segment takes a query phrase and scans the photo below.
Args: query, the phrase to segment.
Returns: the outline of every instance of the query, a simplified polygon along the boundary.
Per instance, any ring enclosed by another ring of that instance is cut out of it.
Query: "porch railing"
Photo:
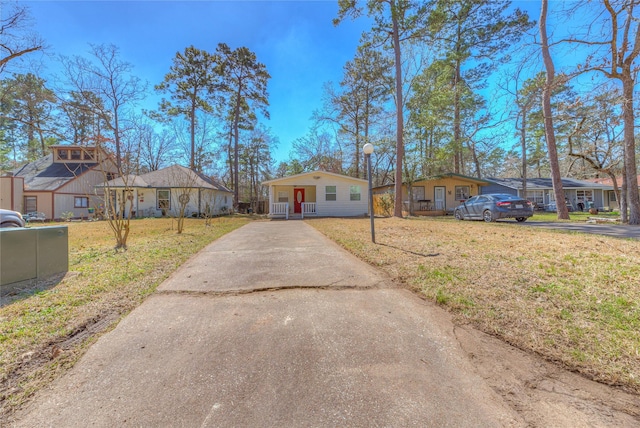
[[[429,211],[439,211],[444,210],[444,201],[438,201],[434,202],[430,200],[421,200],[419,201],[404,201],[403,208],[408,211],[410,205],[413,212],[418,211],[428,212]]]
[[[289,204],[288,202],[282,203],[284,202],[281,202],[277,203],[272,203],[271,210],[271,216],[285,216],[286,219],[288,219],[289,213]]]
[[[303,219],[305,215],[315,215],[316,213],[316,203],[314,202],[303,202],[302,204],[301,202],[302,212],[302,217]]]

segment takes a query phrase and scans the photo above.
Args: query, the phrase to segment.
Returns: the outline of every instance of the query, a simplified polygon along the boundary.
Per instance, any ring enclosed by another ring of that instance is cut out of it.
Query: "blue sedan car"
[[[533,215],[534,209],[533,205],[530,201],[514,195],[504,194],[487,194],[474,196],[466,200],[454,210],[454,215],[457,220],[483,220],[487,222],[493,222],[499,219],[508,218],[514,218],[519,222],[523,222]]]

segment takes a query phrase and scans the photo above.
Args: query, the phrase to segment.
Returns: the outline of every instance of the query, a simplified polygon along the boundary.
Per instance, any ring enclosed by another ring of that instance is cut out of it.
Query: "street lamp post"
[[[368,143],[363,146],[363,150],[367,163],[367,170],[369,193],[369,210],[370,218],[371,238],[373,243],[375,243],[375,238],[374,215],[373,196],[371,168],[371,155],[374,151],[374,145]]]

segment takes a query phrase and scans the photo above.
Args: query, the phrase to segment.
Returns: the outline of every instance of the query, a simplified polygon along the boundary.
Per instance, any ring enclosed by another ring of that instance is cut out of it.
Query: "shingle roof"
[[[568,189],[575,188],[606,189],[612,188],[610,186],[591,182],[569,178],[561,178],[563,188]],[[529,190],[536,189],[553,189],[552,178],[527,178],[527,187]],[[523,180],[520,178],[486,178],[485,180],[514,189],[521,189]]]
[[[125,187],[125,181],[127,186],[132,187],[163,188],[180,188],[184,187],[212,189],[230,193],[232,192],[223,185],[208,177],[202,174],[185,167],[178,165],[172,165],[172,166],[137,176],[135,175],[129,175],[124,178],[117,178],[106,183],[110,187]]]
[[[97,163],[53,163],[53,153],[49,155],[27,164],[13,171],[14,176],[23,177],[25,190],[33,191],[40,190],[51,191],[55,190],[89,170],[97,165]]]
[[[611,178],[605,177],[607,178],[601,177],[603,178],[596,178],[587,180],[587,181],[600,184],[609,186],[613,186],[613,181]],[[616,177],[616,181],[618,185],[618,186],[622,186],[622,177]],[[640,175],[638,175],[637,177],[637,181],[639,188],[640,186]]]

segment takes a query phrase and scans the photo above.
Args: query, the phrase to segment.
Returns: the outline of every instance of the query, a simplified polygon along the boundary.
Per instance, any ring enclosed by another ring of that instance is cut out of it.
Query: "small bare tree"
[[[130,230],[130,219],[133,213],[134,204],[133,201],[134,194],[133,193],[134,178],[127,175],[118,176],[119,171],[113,158],[98,146],[96,153],[99,169],[103,176],[104,184],[98,187],[103,193],[96,192],[96,194],[103,202],[97,209],[95,214],[97,218],[105,219],[113,233],[116,240],[115,251],[127,250],[127,241]]]
[[[107,219],[116,239],[116,251],[120,249],[126,250],[130,224],[130,219],[134,205],[129,163],[123,161],[131,158],[131,154],[121,151],[126,142],[126,129],[123,125],[129,108],[145,96],[146,86],[140,79],[132,75],[132,65],[120,58],[118,48],[113,45],[91,45],[90,59],[78,56],[62,59],[67,83],[78,95],[83,105],[102,120],[111,139],[99,134],[94,136],[95,144],[98,149],[96,155],[101,156],[106,153],[103,148],[110,144],[114,149],[116,157],[108,156],[97,162],[101,165],[105,183],[102,187],[104,194],[103,216]],[[112,182],[116,177],[120,177],[117,182]],[[115,170],[110,166],[115,164]]]
[[[167,168],[168,180],[174,189],[172,192],[176,197],[177,202],[174,209],[172,209],[170,213],[173,218],[177,220],[177,233],[180,234],[184,231],[185,225],[185,218],[191,213],[190,209],[194,201],[198,201],[198,196],[203,185],[204,179],[196,172],[188,168],[178,165],[174,165]],[[201,208],[198,205],[198,210]]]

